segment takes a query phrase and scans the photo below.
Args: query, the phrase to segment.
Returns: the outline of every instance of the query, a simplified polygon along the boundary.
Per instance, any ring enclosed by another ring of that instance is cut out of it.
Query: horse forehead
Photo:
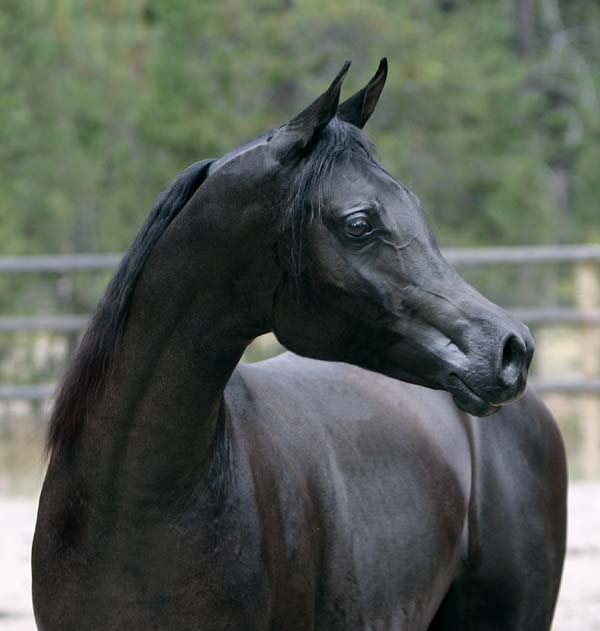
[[[403,210],[408,212],[418,209],[419,203],[417,197],[394,178],[378,164],[363,161],[355,163],[347,163],[335,177],[334,173],[330,190],[334,204],[344,207],[358,203],[378,203],[386,214],[390,213],[395,214]]]
[[[377,167],[365,161],[345,161],[333,168],[327,180],[323,182],[333,201],[338,201],[343,203],[362,195],[366,199],[370,197],[375,199],[376,193],[389,185],[377,172]],[[318,192],[322,194],[322,189]]]

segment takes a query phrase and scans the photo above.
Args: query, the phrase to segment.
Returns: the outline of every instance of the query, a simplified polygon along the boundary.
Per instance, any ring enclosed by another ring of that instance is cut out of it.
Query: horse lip
[[[494,405],[488,401],[468,384],[465,379],[461,378],[457,373],[450,373],[448,377],[448,387],[451,392],[457,391],[461,393],[466,393],[471,397],[488,405]]]
[[[448,390],[453,397],[456,405],[465,412],[479,416],[487,416],[496,413],[501,407],[501,405],[496,405],[485,399],[479,394],[456,373],[451,373],[448,378]]]

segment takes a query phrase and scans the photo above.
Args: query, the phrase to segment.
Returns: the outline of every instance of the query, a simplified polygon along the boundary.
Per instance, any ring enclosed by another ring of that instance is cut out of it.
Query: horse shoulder
[[[288,586],[300,585],[309,592],[317,589],[317,575],[324,577],[317,590],[327,596],[324,601],[346,603],[345,611],[355,611],[348,599],[361,598],[361,611],[369,611],[384,599],[391,609],[399,601],[415,615],[426,615],[438,606],[432,584],[450,584],[460,563],[470,491],[470,452],[464,417],[457,413],[448,395],[405,384],[353,366],[303,359],[288,354],[280,359],[238,369],[225,398],[230,408],[238,458],[253,482],[253,491],[266,545],[267,559]],[[426,552],[425,559],[414,555],[415,545]],[[291,593],[287,597],[298,603],[299,594]],[[406,575],[414,578],[408,593]]]

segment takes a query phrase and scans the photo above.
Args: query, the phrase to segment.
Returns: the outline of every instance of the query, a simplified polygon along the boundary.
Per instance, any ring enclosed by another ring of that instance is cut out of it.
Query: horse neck
[[[209,194],[199,194],[171,225],[157,244],[145,266],[134,295],[124,336],[106,388],[80,431],[77,451],[80,469],[87,477],[88,486],[112,506],[134,502],[141,506],[160,506],[176,494],[180,497],[198,486],[199,478],[209,472],[219,418],[223,417],[223,392],[230,376],[249,342],[269,328],[266,315],[270,311],[271,289],[267,280],[273,272],[265,244],[238,225],[244,212],[231,206],[225,208],[213,202]]]

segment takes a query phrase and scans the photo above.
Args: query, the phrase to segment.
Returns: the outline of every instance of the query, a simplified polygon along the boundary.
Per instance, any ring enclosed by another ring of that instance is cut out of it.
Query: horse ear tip
[[[388,61],[387,57],[382,57],[380,61],[379,68],[379,72],[383,72],[383,73],[387,74],[388,68]]]
[[[330,86],[329,92],[333,91],[333,93],[337,92],[341,89],[341,85],[346,75],[351,64],[351,60],[346,60],[345,62]]]

